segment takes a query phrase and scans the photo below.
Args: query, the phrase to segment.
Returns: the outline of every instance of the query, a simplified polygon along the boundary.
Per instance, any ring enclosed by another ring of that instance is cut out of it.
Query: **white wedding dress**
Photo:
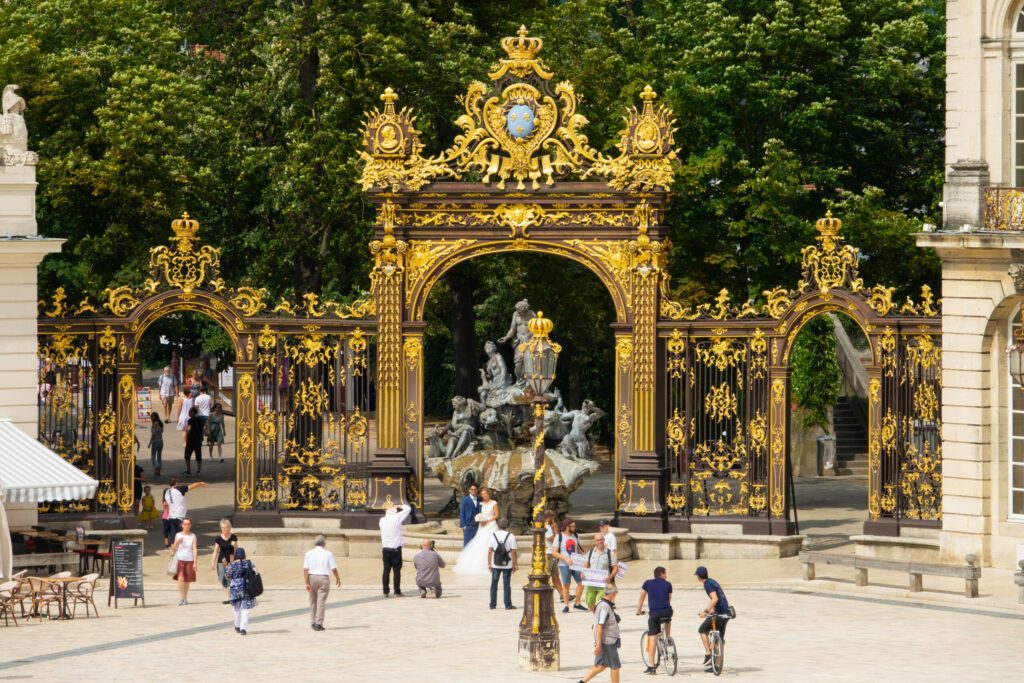
[[[481,518],[477,532],[471,541],[464,547],[454,568],[454,573],[460,575],[486,575],[490,573],[487,561],[490,537],[497,530],[496,515],[497,502],[493,501],[488,501],[481,505]]]

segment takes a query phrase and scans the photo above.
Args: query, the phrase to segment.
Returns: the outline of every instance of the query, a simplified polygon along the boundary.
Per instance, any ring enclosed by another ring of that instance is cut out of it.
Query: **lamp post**
[[[1021,307],[1021,328],[1017,330],[1013,333],[1013,339],[1007,350],[1009,372],[1014,382],[1024,388],[1024,307]]]
[[[533,396],[532,400],[535,424],[534,456],[533,541],[531,571],[524,589],[524,610],[519,629],[519,665],[521,669],[533,671],[557,671],[559,667],[559,644],[558,625],[555,619],[552,588],[547,571],[544,544],[543,514],[546,507],[545,473],[544,422],[545,407],[550,399],[546,394],[555,377],[556,366],[561,347],[548,339],[554,324],[540,312],[527,323],[533,338],[519,346],[523,356],[523,372]]]

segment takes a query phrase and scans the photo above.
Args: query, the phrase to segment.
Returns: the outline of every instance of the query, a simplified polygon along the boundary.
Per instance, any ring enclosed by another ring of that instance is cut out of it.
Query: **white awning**
[[[0,419],[0,490],[7,503],[30,503],[60,500],[90,499],[95,496],[98,482],[87,475],[14,425],[10,419]]]

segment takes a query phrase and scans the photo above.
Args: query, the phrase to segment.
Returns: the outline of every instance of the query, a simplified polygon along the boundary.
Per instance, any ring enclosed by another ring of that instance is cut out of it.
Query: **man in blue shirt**
[[[661,633],[662,622],[664,618],[666,635],[670,634],[670,623],[673,613],[671,605],[672,584],[666,580],[667,573],[664,567],[655,567],[653,578],[645,581],[642,585],[637,610],[637,615],[641,615],[645,598],[649,599],[649,614],[647,634],[647,662],[655,662],[655,651],[657,636]],[[654,675],[658,669],[654,666],[648,666],[644,673]]]
[[[705,650],[704,665],[706,670],[711,671],[711,649],[708,635],[711,629],[711,617],[713,613],[719,615],[730,615],[730,609],[728,601],[722,588],[718,582],[713,579],[709,578],[707,569],[703,566],[698,566],[695,575],[703,586],[709,598],[708,606],[697,615],[705,618],[698,630]],[[721,619],[717,621],[717,629],[721,635],[723,644],[727,624],[727,620]]]

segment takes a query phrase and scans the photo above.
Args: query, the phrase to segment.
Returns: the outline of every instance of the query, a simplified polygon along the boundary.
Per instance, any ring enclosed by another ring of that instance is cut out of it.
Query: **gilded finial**
[[[541,49],[543,45],[543,40],[535,37],[528,37],[528,32],[525,25],[521,25],[516,37],[507,37],[502,39],[501,44],[510,59],[515,60],[531,60],[536,59],[537,54]]]
[[[833,238],[838,235],[842,227],[842,220],[833,217],[831,210],[827,210],[824,218],[820,219],[816,222],[816,227],[821,237],[826,238]]]
[[[657,94],[650,85],[645,85],[644,89],[640,94],[640,99],[646,102],[652,101],[657,98]]]
[[[398,97],[394,90],[390,86],[385,88],[384,92],[380,95],[380,99],[386,104],[393,105],[397,101]]]
[[[536,317],[528,321],[527,326],[534,338],[547,338],[553,329],[553,321],[544,317],[543,311],[538,311]]]

